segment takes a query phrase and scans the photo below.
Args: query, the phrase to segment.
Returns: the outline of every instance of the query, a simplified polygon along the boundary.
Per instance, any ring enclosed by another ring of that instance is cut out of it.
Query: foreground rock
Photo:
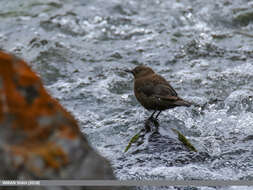
[[[86,139],[79,129],[76,120],[54,99],[45,90],[40,79],[29,67],[24,61],[18,58],[4,52],[0,52],[0,151],[1,155],[0,160],[1,165],[0,176],[1,179],[34,179],[114,179],[113,172],[108,161],[96,153],[89,145]],[[80,188],[75,186],[75,190]],[[80,189],[87,189],[84,187]]]

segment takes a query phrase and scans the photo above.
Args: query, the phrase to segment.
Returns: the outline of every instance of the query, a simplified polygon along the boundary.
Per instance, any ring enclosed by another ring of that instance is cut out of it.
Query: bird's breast
[[[157,101],[155,97],[151,95],[148,95],[139,90],[138,86],[135,85],[134,89],[134,93],[136,97],[136,98],[141,105],[148,110],[156,110],[157,108]]]

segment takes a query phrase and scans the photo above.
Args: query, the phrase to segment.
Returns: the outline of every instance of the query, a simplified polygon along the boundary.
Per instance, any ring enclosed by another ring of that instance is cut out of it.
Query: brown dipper
[[[155,110],[152,114],[149,118],[149,119],[154,120],[153,115],[158,111],[159,111],[155,118],[156,122],[161,111],[179,106],[187,106],[187,107],[191,106],[191,103],[186,101],[179,97],[178,96],[176,92],[168,82],[161,76],[155,73],[150,67],[144,66],[138,66],[131,70],[125,70],[125,71],[133,74],[134,76],[134,92],[137,99],[143,107],[147,109],[148,110]]]

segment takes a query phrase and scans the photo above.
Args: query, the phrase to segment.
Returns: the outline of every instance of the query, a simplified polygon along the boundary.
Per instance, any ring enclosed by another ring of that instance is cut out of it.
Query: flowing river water
[[[212,179],[253,180],[253,103],[253,2],[249,0],[239,0],[235,1],[223,0],[196,0],[192,1],[180,0],[165,1],[157,0],[107,0],[75,0],[0,0],[0,48],[6,50],[24,58],[41,77],[48,91],[68,110],[72,113],[79,122],[81,130],[85,133],[91,144],[99,153],[110,160],[117,179],[167,179],[171,180]],[[186,150],[181,152],[160,150],[152,151],[145,151],[151,145],[147,142],[124,153],[125,148],[131,138],[135,134],[143,127],[143,123],[150,113],[140,106],[133,94],[133,77],[123,71],[129,69],[141,64],[148,65],[168,80],[182,98],[202,105],[202,109],[181,107],[163,111],[158,120],[179,129],[192,143],[200,152],[207,154],[206,159],[197,159],[191,152],[191,158]],[[251,187],[216,187],[219,189],[251,189]],[[215,187],[198,187],[192,189],[213,190]],[[143,187],[140,189],[152,189],[152,187]],[[176,187],[165,187],[171,189],[179,189]]]

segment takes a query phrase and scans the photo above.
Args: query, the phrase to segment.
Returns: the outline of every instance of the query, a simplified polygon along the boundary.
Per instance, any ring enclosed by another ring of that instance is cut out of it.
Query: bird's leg
[[[157,119],[159,115],[161,112],[160,110],[154,119],[153,118],[154,123],[157,128],[158,131],[159,124],[158,119]]]
[[[162,111],[159,111],[155,118],[157,119],[159,115]]]
[[[159,123],[157,119],[157,118],[161,112],[160,110],[159,112],[156,116],[155,118],[154,116],[157,111],[156,109],[146,121],[145,124],[145,128],[146,132],[150,132],[151,131],[150,122],[151,122],[155,125],[156,129],[156,131],[158,131]]]
[[[159,125],[157,118],[156,116],[154,119],[154,116],[157,111],[156,109],[148,119],[149,120],[154,123],[154,124],[157,128]],[[158,114],[159,116],[160,111]]]
[[[150,122],[154,122],[154,117],[153,117],[156,112],[156,109],[152,114],[145,122],[145,128],[146,132],[150,132],[151,131]]]
[[[149,120],[153,120],[153,117],[156,112],[156,109],[148,119]]]

